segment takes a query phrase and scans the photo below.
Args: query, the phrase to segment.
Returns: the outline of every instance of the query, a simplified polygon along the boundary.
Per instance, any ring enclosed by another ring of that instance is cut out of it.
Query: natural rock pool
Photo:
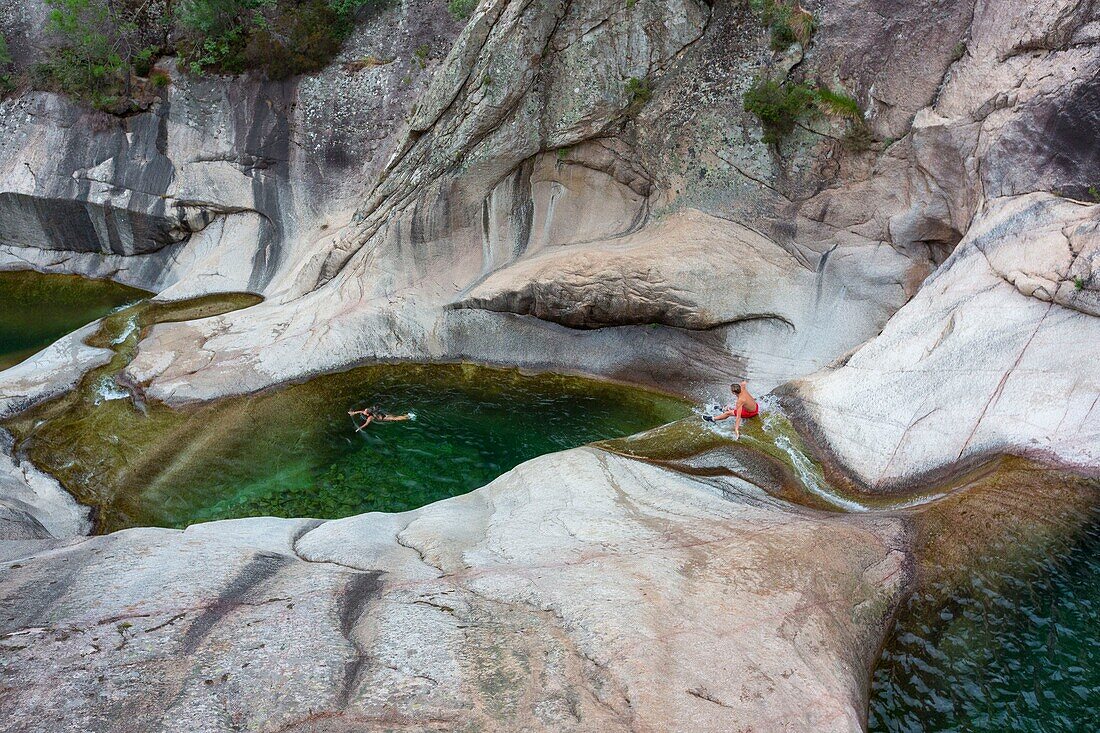
[[[337,518],[369,511],[404,511],[480,487],[519,463],[542,454],[644,430],[688,414],[684,401],[654,392],[576,377],[457,365],[380,365],[363,367],[258,394],[176,409],[133,401],[115,378],[132,353],[140,331],[122,311],[93,340],[117,349],[113,363],[89,376],[75,394],[25,413],[8,425],[33,463],[57,477],[80,501],[97,508],[97,530],[105,532],[136,526],[181,527],[199,521],[262,515]],[[392,414],[415,411],[416,421],[376,424],[359,433],[347,410],[377,405]],[[195,303],[171,306],[194,310]]]
[[[917,524],[926,560],[921,585],[899,612],[895,628],[882,653],[872,681],[869,727],[871,732],[976,731],[1100,731],[1100,647],[1096,639],[1100,626],[1100,489],[1095,481],[1082,481],[1047,470],[1021,469],[1019,459],[1007,459],[999,474],[1008,481],[988,484],[941,513],[933,510]],[[948,553],[936,544],[954,546]]]
[[[704,425],[678,398],[583,378],[461,365],[373,365],[251,395],[174,409],[142,399],[141,388],[119,379],[147,329],[158,323],[211,316],[258,302],[257,296],[225,293],[172,304],[153,301],[117,308],[146,294],[120,286],[30,273],[0,273],[0,343],[10,358],[21,358],[71,329],[108,314],[88,343],[113,350],[111,362],[92,371],[74,392],[8,420],[20,451],[95,510],[98,532],[148,525],[178,527],[205,520],[262,515],[333,518],[366,512],[407,510],[480,487],[529,457],[597,441],[606,449],[699,476],[741,476],[779,498],[797,502],[810,510],[899,512],[912,518],[923,580],[901,610],[873,675],[868,728],[872,731],[1009,730],[1100,730],[1100,649],[1094,642],[1100,619],[1100,496],[1095,481],[1081,481],[1011,458],[960,483],[926,487],[920,495],[890,499],[847,494],[832,487],[776,404],[768,403],[764,418],[747,422],[741,442],[731,441],[728,426]],[[375,425],[358,434],[347,410],[376,404],[391,413],[416,412],[416,421]]]
[[[109,281],[92,280],[72,275],[49,275],[31,271],[0,272],[0,370],[18,363],[70,332],[106,315],[120,306],[148,297],[149,293]]]

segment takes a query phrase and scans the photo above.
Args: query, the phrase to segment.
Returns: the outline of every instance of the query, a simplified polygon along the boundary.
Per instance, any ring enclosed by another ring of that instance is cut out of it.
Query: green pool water
[[[109,281],[92,280],[70,275],[50,275],[29,271],[0,272],[0,369],[5,369],[22,361],[66,334],[102,317],[120,306],[148,297],[149,293]]]
[[[105,531],[145,525],[180,527],[200,521],[261,515],[336,518],[369,511],[403,511],[478,488],[524,460],[546,453],[650,428],[688,413],[685,402],[658,393],[574,377],[455,365],[387,365],[363,367],[256,395],[176,410],[152,404],[139,411],[129,399],[101,400],[93,389],[80,403],[24,416],[10,426],[35,463],[54,475],[81,500],[99,509],[98,530]],[[391,413],[416,412],[416,421],[376,424],[359,433],[347,410],[376,404]]]
[[[1094,486],[1091,500],[1075,502],[1059,511],[1059,497],[1036,496],[1017,487],[1021,495],[1015,514],[1033,519],[999,535],[997,541],[976,543],[968,551],[946,559],[944,568],[931,568],[932,578],[901,609],[894,632],[882,653],[872,681],[869,730],[874,732],[1009,731],[1100,731],[1100,503]],[[966,518],[978,534],[988,534],[989,520],[972,514]]]

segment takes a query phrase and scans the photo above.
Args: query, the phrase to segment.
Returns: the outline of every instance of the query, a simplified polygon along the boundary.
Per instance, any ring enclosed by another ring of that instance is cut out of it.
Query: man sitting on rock
[[[357,427],[356,433],[362,430],[373,422],[384,422],[405,421],[415,419],[414,413],[410,413],[403,415],[389,415],[382,411],[377,406],[373,406],[362,410],[352,410],[347,413],[352,416],[360,415],[364,417],[365,421]]]
[[[713,417],[705,416],[708,421],[715,421],[724,420],[732,417],[736,418],[735,427],[735,436],[739,438],[742,419],[752,418],[759,414],[759,405],[749,392],[747,388],[747,382],[743,381],[738,384],[731,384],[731,391],[737,402],[732,406],[727,405],[722,413]]]

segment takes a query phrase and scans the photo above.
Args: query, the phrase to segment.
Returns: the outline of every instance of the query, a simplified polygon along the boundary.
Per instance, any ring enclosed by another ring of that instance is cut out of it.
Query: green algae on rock
[[[781,499],[813,508],[829,511],[866,511],[868,507],[830,486],[820,464],[814,459],[787,417],[772,400],[762,397],[760,418],[743,421],[740,440],[734,438],[732,422],[721,425],[704,423],[696,417],[682,420],[639,434],[600,443],[599,447],[624,456],[643,460],[691,475],[727,475],[742,479]]]
[[[0,272],[0,369],[5,369],[22,361],[61,337],[97,319],[126,304],[149,297],[151,293],[110,281],[88,279],[76,275],[46,274],[28,270]]]
[[[904,518],[916,563],[916,589],[899,611],[873,675],[868,726],[874,733],[970,729],[1055,730],[1097,729],[1100,715],[1090,702],[1100,697],[1100,649],[1093,643],[1100,612],[1100,481],[1012,456],[994,456],[977,465],[970,462],[934,482],[906,490],[872,492],[825,470],[811,458],[790,422],[778,411],[744,423],[741,440],[690,418],[634,436],[600,443],[604,449],[691,475],[740,477],[781,498],[816,509],[836,509]]]
[[[99,508],[98,529],[105,532],[139,525],[184,526],[197,521],[263,515],[337,518],[369,511],[404,511],[477,488],[521,462],[541,454],[645,429],[681,416],[688,410],[681,400],[657,393],[577,377],[458,365],[371,365],[258,394],[172,409],[160,404],[110,398],[96,382],[112,372],[110,365],[88,380],[83,396],[22,415],[10,425],[35,464],[50,473],[83,502]],[[415,411],[416,421],[374,425],[359,433],[347,410],[376,404],[392,413]],[[123,318],[113,328],[125,330]]]

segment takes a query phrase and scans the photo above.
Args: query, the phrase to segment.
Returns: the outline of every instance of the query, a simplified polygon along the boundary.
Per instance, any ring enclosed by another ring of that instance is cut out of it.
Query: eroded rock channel
[[[0,2],[0,268],[108,279],[143,291],[129,309],[70,279],[74,318],[15,349],[38,350],[0,374],[0,730],[13,733],[476,731],[785,731],[1092,730],[1097,726],[1095,546],[1100,447],[1100,115],[1100,6],[1086,0],[941,0],[929,3],[666,0],[352,0]],[[743,379],[766,407],[735,442],[665,393],[712,405]],[[141,54],[91,66],[93,91],[64,70],[91,27]],[[419,419],[356,433],[346,410],[372,404]],[[223,40],[196,37],[195,18],[234,18]],[[9,333],[34,331],[48,319],[11,318]],[[134,11],[141,22],[114,23],[112,13]],[[212,4],[229,15],[189,13]]]
[[[406,511],[480,487],[514,466],[536,456],[646,429],[687,413],[687,404],[677,398],[635,388],[555,374],[531,375],[470,365],[378,365],[319,377],[252,395],[174,409],[157,403],[136,402],[114,382],[123,365],[114,363],[93,373],[79,392],[29,411],[8,422],[19,451],[56,478],[81,501],[97,509],[97,531],[108,532],[135,526],[184,527],[197,521],[255,516],[338,518],[368,511]],[[361,432],[346,411],[379,406],[393,415],[413,413],[414,419],[399,423],[381,423]]]

